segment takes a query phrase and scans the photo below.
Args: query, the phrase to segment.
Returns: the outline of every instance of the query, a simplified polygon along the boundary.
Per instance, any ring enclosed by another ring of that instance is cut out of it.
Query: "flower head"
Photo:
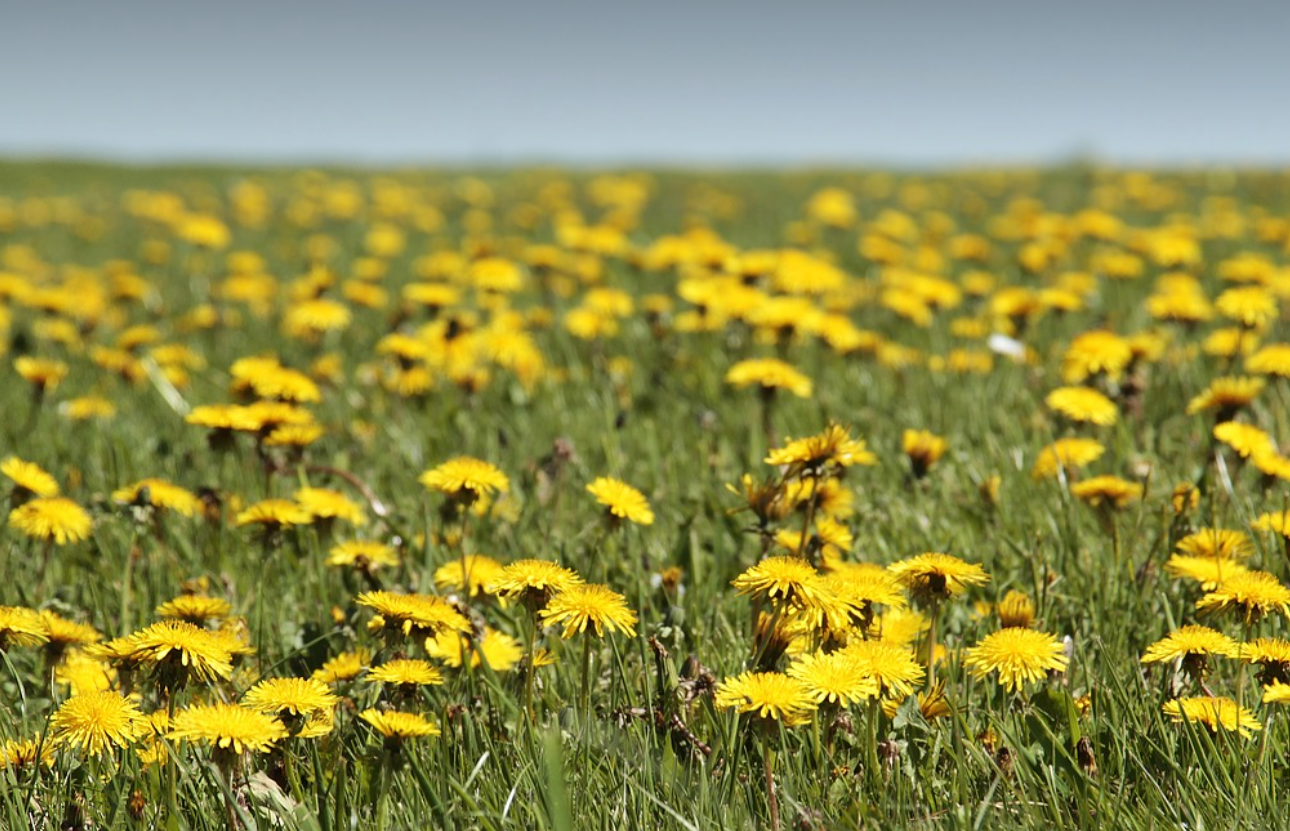
[[[49,632],[45,620],[39,612],[26,607],[0,606],[0,651],[6,650],[13,646],[39,646],[49,641]]]
[[[293,501],[277,498],[269,498],[253,504],[237,514],[235,524],[239,527],[257,525],[269,530],[275,530],[300,525],[309,525],[314,517],[307,509]]]
[[[470,632],[470,622],[447,601],[436,596],[417,594],[401,594],[385,591],[375,591],[359,594],[357,604],[371,608],[382,618],[384,628],[409,636],[415,633],[423,637],[445,630],[460,632]]]
[[[372,682],[383,683],[395,686],[408,687],[438,685],[443,684],[443,678],[438,669],[428,662],[420,659],[394,659],[369,670],[365,680]]]
[[[1252,712],[1242,707],[1228,697],[1199,697],[1175,699],[1167,702],[1163,705],[1163,712],[1175,722],[1198,722],[1213,732],[1221,730],[1238,733],[1242,737],[1249,737],[1253,731],[1262,730],[1262,725]]]
[[[195,705],[178,712],[172,721],[169,736],[174,739],[206,743],[216,750],[236,755],[248,752],[267,753],[276,741],[288,737],[288,731],[280,720],[268,714],[238,704],[216,703],[207,705]]]
[[[488,592],[490,586],[496,580],[503,570],[502,564],[490,557],[480,554],[469,554],[463,558],[459,557],[446,562],[435,571],[434,578],[436,586],[444,590],[464,591],[471,597]]]
[[[1080,386],[1067,386],[1055,389],[1046,396],[1045,403],[1048,408],[1077,423],[1089,423],[1101,426],[1110,426],[1118,420],[1118,408],[1112,400],[1095,388]]]
[[[777,605],[802,609],[818,605],[825,588],[821,576],[811,564],[800,557],[782,556],[773,556],[763,559],[746,570],[731,582],[739,595],[750,595]]]
[[[1071,494],[1093,507],[1104,507],[1112,509],[1121,509],[1142,497],[1143,485],[1112,476],[1097,476],[1074,483],[1070,487]]]
[[[157,508],[166,509],[190,517],[200,513],[202,509],[202,503],[192,492],[164,480],[156,478],[147,478],[113,492],[112,496],[115,501],[124,504],[136,504],[143,503]]]
[[[1274,575],[1260,571],[1245,571],[1229,574],[1212,590],[1197,601],[1196,608],[1204,613],[1217,614],[1232,611],[1240,613],[1247,624],[1273,612],[1290,616],[1290,589],[1280,583]]]
[[[878,696],[879,686],[875,678],[868,673],[864,664],[853,655],[844,651],[829,653],[819,652],[802,656],[793,662],[787,670],[789,676],[803,681],[817,704],[829,703],[844,706]]]
[[[913,693],[916,685],[922,683],[926,672],[911,650],[903,644],[887,640],[854,640],[845,647],[843,651],[857,661],[863,673],[877,684],[883,697],[896,696],[903,698]]]
[[[83,750],[91,756],[99,756],[114,747],[125,747],[141,735],[144,728],[144,716],[132,702],[115,691],[86,692],[67,699],[52,716],[50,740],[57,745],[69,745]]]
[[[351,540],[333,546],[325,562],[328,566],[339,567],[352,567],[360,571],[371,572],[379,568],[394,567],[399,564],[399,557],[389,545],[377,541],[363,540]]]
[[[394,711],[381,711],[374,709],[369,709],[360,713],[360,718],[371,726],[386,739],[398,742],[411,738],[440,736],[440,730],[436,724],[417,714]]]
[[[863,439],[853,439],[849,434],[848,429],[836,424],[830,424],[821,433],[799,439],[786,441],[783,447],[771,450],[765,460],[767,464],[785,467],[787,478],[806,476],[817,479],[829,466],[840,469],[856,465],[875,465],[878,459],[867,448]]]
[[[207,621],[227,617],[232,611],[231,603],[223,599],[199,594],[182,594],[158,606],[155,613],[160,617],[183,620],[195,624],[200,624]]]
[[[608,513],[615,521],[626,520],[641,525],[651,525],[654,520],[654,515],[645,497],[641,492],[621,481],[606,477],[598,477],[585,488],[602,505],[606,508]]]
[[[243,706],[262,713],[281,717],[285,715],[300,716],[309,716],[321,711],[330,711],[340,700],[323,681],[313,678],[288,677],[267,679],[256,683],[243,697]]]
[[[84,509],[69,499],[58,496],[33,499],[12,510],[9,516],[9,525],[32,538],[53,543],[60,546],[86,539],[89,535],[92,525],[91,517]]]
[[[981,566],[963,561],[951,555],[937,552],[927,552],[889,565],[889,570],[917,597],[934,600],[960,594],[972,585],[982,585],[989,581],[989,576]]]
[[[427,488],[467,502],[499,492],[509,491],[509,481],[505,474],[490,463],[469,456],[461,456],[449,460],[422,474],[419,481]]]
[[[1204,528],[1184,536],[1176,545],[1177,550],[1183,555],[1223,560],[1242,560],[1253,554],[1255,549],[1253,541],[1242,531],[1234,529],[1216,528]]]
[[[364,650],[343,652],[328,660],[318,669],[312,673],[311,678],[327,683],[334,683],[351,680],[361,674],[370,659],[370,654]]]
[[[816,707],[815,698],[806,682],[777,672],[746,672],[734,678],[726,680],[719,685],[715,694],[714,703],[718,708],[733,709],[741,713],[750,713],[766,722],[780,722],[787,726],[796,726],[808,721],[811,713]]]
[[[945,439],[926,430],[918,430],[906,429],[903,434],[902,443],[903,451],[909,460],[915,478],[922,478],[926,473],[942,456],[946,450],[948,445]]]
[[[1057,440],[1043,449],[1037,457],[1031,474],[1034,479],[1043,479],[1056,477],[1060,471],[1084,467],[1099,458],[1105,451],[1105,447],[1097,440],[1075,437]]]
[[[41,497],[53,497],[59,494],[59,486],[53,476],[34,463],[25,461],[15,456],[9,456],[0,462],[0,472],[13,483],[15,490]]]
[[[448,666],[458,668],[464,664],[467,655],[471,669],[485,663],[495,672],[506,672],[513,668],[524,656],[524,649],[521,643],[511,636],[486,626],[483,636],[477,639],[466,639],[455,633],[441,633],[437,637],[427,639],[425,643],[426,653],[431,657],[441,661]]]
[[[531,559],[523,559],[504,565],[487,590],[503,598],[517,600],[535,611],[543,606],[552,595],[582,583],[583,579],[572,570],[550,561]]]
[[[1053,635],[1030,629],[1011,627],[989,634],[966,652],[963,663],[979,679],[998,671],[1000,685],[1015,693],[1024,683],[1041,680],[1048,670],[1062,671],[1066,669],[1068,662],[1062,642]]]
[[[1022,592],[1010,589],[999,603],[996,609],[1002,628],[1028,628],[1035,622],[1035,607],[1029,596]]]
[[[297,490],[294,496],[296,503],[315,519],[333,520],[339,519],[356,526],[366,524],[367,518],[360,506],[338,491],[323,488],[307,487]]]
[[[1197,625],[1188,625],[1177,630],[1149,646],[1142,659],[1142,663],[1150,663],[1193,658],[1213,655],[1229,657],[1235,655],[1238,649],[1238,644],[1227,636],[1208,627]]]
[[[539,615],[543,625],[564,625],[562,637],[566,639],[585,632],[589,623],[594,629],[597,636],[603,636],[605,629],[631,636],[635,635],[636,614],[629,609],[623,596],[603,585],[591,584],[578,584],[553,595]]]
[[[755,385],[764,391],[785,390],[800,398],[808,398],[812,395],[813,387],[811,379],[789,364],[779,359],[767,358],[757,358],[740,361],[729,368],[725,377],[725,382],[740,389]]]
[[[1209,410],[1217,411],[1217,422],[1229,421],[1236,412],[1249,404],[1261,393],[1267,382],[1263,377],[1221,377],[1213,380],[1207,388],[1189,401],[1186,411],[1190,415]]]

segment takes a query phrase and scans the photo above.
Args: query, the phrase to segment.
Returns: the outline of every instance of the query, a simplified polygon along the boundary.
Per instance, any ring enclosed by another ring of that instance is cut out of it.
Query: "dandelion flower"
[[[496,560],[483,554],[470,554],[462,558],[456,558],[439,567],[434,574],[434,580],[437,587],[444,590],[464,591],[471,598],[486,592],[502,572],[504,566]]]
[[[88,537],[92,526],[92,519],[84,509],[66,497],[55,496],[34,499],[15,508],[9,513],[9,525],[32,538],[53,543],[60,546],[84,540]]]
[[[763,559],[746,570],[730,583],[740,595],[750,595],[773,604],[801,608],[818,606],[825,589],[821,576],[806,560],[798,557],[774,556]]]
[[[146,504],[158,508],[171,510],[184,516],[191,517],[201,512],[202,503],[192,492],[164,480],[156,478],[147,478],[113,492],[112,497],[116,502],[124,504]]]
[[[1104,507],[1118,510],[1141,498],[1144,486],[1113,476],[1097,476],[1072,484],[1069,489],[1072,495],[1093,507]]]
[[[790,665],[787,671],[788,675],[804,682],[817,705],[828,703],[844,707],[878,695],[879,686],[876,680],[865,672],[865,668],[855,656],[843,651],[829,653],[820,652],[800,657]]]
[[[394,711],[381,711],[374,709],[368,709],[359,714],[360,718],[371,726],[386,739],[398,742],[411,738],[440,736],[440,730],[436,724],[417,714]]]
[[[714,703],[717,708],[734,709],[740,713],[750,713],[767,722],[780,722],[786,726],[796,726],[808,721],[811,713],[816,707],[815,698],[805,682],[777,672],[747,672],[721,683],[715,692]]]
[[[996,609],[1002,628],[1028,628],[1033,625],[1035,618],[1035,610],[1033,602],[1025,593],[1010,589],[999,603]]]
[[[583,582],[582,578],[573,571],[554,562],[534,559],[523,559],[505,565],[490,586],[489,591],[503,598],[518,600],[528,608],[535,610],[542,607],[553,594],[566,590]]]
[[[1172,632],[1164,638],[1150,645],[1142,658],[1142,663],[1152,663],[1178,660],[1193,661],[1212,655],[1230,657],[1237,653],[1238,645],[1233,639],[1211,628],[1198,625],[1189,625]]]
[[[50,741],[56,745],[69,745],[82,750],[92,756],[99,756],[114,747],[125,747],[143,734],[145,718],[132,701],[111,690],[77,695],[66,700],[52,716],[50,724]]]
[[[1290,684],[1283,681],[1277,681],[1270,684],[1264,688],[1262,699],[1263,703],[1267,703],[1290,704]]]
[[[1034,479],[1055,478],[1061,470],[1082,468],[1099,458],[1105,451],[1105,447],[1099,442],[1092,439],[1073,437],[1057,440],[1043,449],[1037,457],[1031,474]]]
[[[6,740],[0,744],[0,770],[11,769],[17,772],[37,764],[47,767],[52,767],[55,760],[55,748],[52,743],[39,739],[28,739],[26,740]]]
[[[1112,380],[1117,380],[1131,361],[1134,354],[1128,340],[1110,331],[1097,330],[1084,333],[1074,338],[1063,355],[1061,365],[1062,379],[1068,383],[1079,383],[1092,376],[1103,374]]]
[[[1245,360],[1244,368],[1248,372],[1259,375],[1276,375],[1282,377],[1290,377],[1290,344],[1284,343],[1265,344]]]
[[[40,394],[54,390],[69,373],[68,365],[60,361],[26,356],[16,358],[13,364],[15,371]]]
[[[257,683],[244,695],[242,703],[247,708],[281,718],[285,715],[306,717],[318,712],[329,711],[341,701],[322,680],[310,678],[287,677],[267,679]]]
[[[651,525],[654,520],[654,515],[645,497],[641,492],[621,481],[606,477],[599,477],[587,486],[586,491],[596,498],[597,502],[604,506],[612,519],[618,521],[625,519],[640,525]]]
[[[439,671],[427,661],[416,659],[395,659],[370,669],[366,677],[367,681],[409,688],[418,686],[439,685],[443,683],[443,678]]]
[[[425,641],[426,654],[454,668],[461,668],[468,654],[470,667],[474,668],[486,663],[495,673],[507,672],[516,666],[524,656],[524,646],[514,638],[490,627],[486,627],[483,636],[477,639],[465,639],[454,633],[445,632]]]
[[[355,602],[372,609],[382,618],[386,629],[401,632],[405,637],[415,633],[424,636],[446,630],[461,632],[470,632],[470,622],[448,602],[436,596],[417,594],[401,594],[385,591],[374,591],[360,594]]]
[[[1053,635],[1035,630],[1014,627],[1003,629],[988,635],[965,653],[963,664],[978,678],[983,678],[994,672],[998,673],[1000,683],[1011,692],[1019,690],[1024,683],[1041,680],[1047,670],[1064,671],[1068,663],[1062,642]]]
[[[1280,583],[1274,575],[1260,571],[1246,571],[1228,575],[1211,591],[1198,600],[1196,606],[1202,613],[1217,614],[1232,611],[1240,613],[1247,625],[1270,613],[1277,612],[1290,617],[1290,589]]]
[[[966,562],[952,555],[936,552],[927,552],[922,554],[893,563],[889,568],[892,574],[916,596],[922,596],[931,599],[941,599],[962,593],[970,586],[983,584],[989,581],[989,576],[980,565]]]
[[[509,481],[505,474],[490,463],[469,456],[461,456],[449,460],[422,474],[419,481],[427,488],[467,502],[499,492],[508,492]]]
[[[1045,403],[1048,408],[1077,423],[1089,423],[1101,426],[1113,425],[1118,419],[1118,408],[1112,400],[1099,391],[1090,387],[1078,386],[1068,386],[1055,389],[1046,396]]]
[[[196,625],[207,621],[227,617],[232,611],[231,604],[224,599],[197,594],[183,594],[158,606],[155,613],[160,617],[183,620]]]
[[[884,640],[860,640],[849,643],[842,651],[857,661],[863,673],[877,684],[883,697],[898,696],[903,699],[914,692],[915,687],[923,682],[925,671],[916,658],[912,650],[902,644]]]
[[[1187,414],[1192,415],[1209,410],[1217,411],[1216,421],[1221,422],[1229,421],[1239,410],[1252,402],[1262,391],[1266,384],[1266,379],[1259,377],[1221,377],[1213,380],[1206,389],[1191,399],[1186,408]]]
[[[379,568],[396,567],[399,563],[399,557],[389,545],[376,541],[354,540],[340,543],[332,547],[325,562],[327,566],[340,567],[351,567],[363,572],[372,572]]]
[[[562,637],[566,639],[584,632],[589,624],[594,628],[597,636],[603,636],[605,629],[631,636],[635,635],[636,614],[629,609],[623,596],[603,585],[581,584],[572,586],[552,596],[540,614],[542,625],[564,625]]]
[[[1219,731],[1236,732],[1243,738],[1250,736],[1252,732],[1262,729],[1262,725],[1252,712],[1242,707],[1229,698],[1204,696],[1171,700],[1165,703],[1161,710],[1175,722],[1198,722],[1213,732]]]
[[[1261,666],[1260,680],[1266,683],[1274,681],[1290,682],[1290,641],[1280,638],[1258,638],[1253,641],[1240,645],[1237,656],[1242,662]]]
[[[236,756],[246,752],[267,753],[276,741],[288,737],[288,732],[280,720],[270,715],[236,704],[217,703],[206,705],[195,705],[180,711],[173,717],[169,738],[210,744],[214,750]]]
[[[13,482],[15,490],[20,493],[29,494],[39,497],[53,497],[58,495],[60,490],[55,478],[38,465],[23,460],[15,456],[9,456],[0,462],[0,472]]]
[[[1255,549],[1254,544],[1248,535],[1239,530],[1222,528],[1204,528],[1187,535],[1177,542],[1176,549],[1185,555],[1223,560],[1242,560],[1252,555]]]
[[[1226,421],[1214,426],[1212,433],[1216,439],[1229,447],[1242,458],[1250,458],[1275,453],[1276,449],[1274,441],[1265,431],[1252,425],[1233,421]]]
[[[942,457],[948,446],[945,439],[926,430],[918,430],[906,429],[903,434],[902,443],[902,449],[909,460],[915,477],[922,478],[933,465]]]
[[[370,654],[365,650],[343,652],[328,660],[318,669],[312,673],[311,678],[330,684],[351,680],[362,673],[370,660]]]
[[[26,607],[0,606],[0,652],[14,646],[38,646],[46,643],[50,639],[45,620],[39,612]]]
[[[817,479],[826,467],[846,468],[856,465],[871,466],[877,464],[877,458],[867,448],[863,439],[852,439],[847,428],[831,423],[821,433],[796,440],[787,440],[783,447],[771,450],[765,460],[766,464],[786,468],[786,478],[806,476]]]
[[[146,627],[125,637],[90,647],[87,651],[99,657],[154,667],[161,674],[165,683],[172,689],[179,689],[190,676],[207,683],[228,678],[232,671],[232,654],[229,644],[218,634],[181,620],[165,620]]]
[[[367,520],[362,508],[343,494],[335,490],[307,487],[296,491],[294,498],[297,503],[314,518],[329,520],[340,519],[356,526],[364,525]]]
[[[783,389],[800,398],[809,398],[814,390],[811,379],[789,364],[779,359],[767,358],[742,360],[730,367],[725,376],[726,383],[740,389],[755,385],[767,392]]]
[[[258,525],[268,529],[280,529],[293,526],[310,524],[314,516],[303,506],[286,499],[270,498],[253,504],[237,514],[235,524],[239,527]]]

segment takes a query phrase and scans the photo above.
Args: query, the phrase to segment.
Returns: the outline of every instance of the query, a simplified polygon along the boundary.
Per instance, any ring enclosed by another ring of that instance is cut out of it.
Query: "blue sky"
[[[1290,162],[1290,3],[1112,2],[688,2],[471,2],[445,3],[296,1],[207,3],[73,1],[12,3],[0,10],[0,154],[97,156],[137,161],[185,159],[283,161],[510,163],[546,161],[597,164],[758,164],[1044,162],[1086,156],[1131,163]]]

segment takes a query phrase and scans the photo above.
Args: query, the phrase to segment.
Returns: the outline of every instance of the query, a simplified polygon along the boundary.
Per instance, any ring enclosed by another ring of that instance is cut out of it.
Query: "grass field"
[[[1290,379],[1290,173],[1254,171],[991,170],[936,174],[808,171],[750,174],[166,169],[0,164],[0,499],[0,574],[0,827],[9,828],[987,828],[1259,828],[1288,826],[1290,664],[1287,500]]]

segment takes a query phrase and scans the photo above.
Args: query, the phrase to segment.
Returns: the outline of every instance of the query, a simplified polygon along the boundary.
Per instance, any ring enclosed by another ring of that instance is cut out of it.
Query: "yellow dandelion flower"
[[[55,745],[68,745],[94,756],[99,756],[115,747],[125,747],[141,736],[145,727],[145,717],[131,701],[113,690],[76,695],[66,700],[53,715],[50,722],[50,741]]]
[[[244,695],[242,703],[247,708],[281,718],[285,714],[296,716],[309,716],[320,711],[329,711],[341,701],[322,680],[310,678],[287,677],[268,679],[258,682]]]
[[[903,699],[914,692],[916,685],[921,684],[925,675],[925,670],[908,646],[885,640],[857,640],[848,644],[842,651],[858,662],[864,675],[874,681],[878,686],[882,697],[897,696]]]
[[[453,559],[436,569],[434,576],[436,587],[445,590],[465,591],[471,598],[487,592],[501,574],[503,569],[502,564],[490,557],[480,554],[469,554],[462,558]]]
[[[983,678],[994,672],[998,673],[1000,683],[1011,692],[1019,690],[1024,683],[1041,680],[1047,670],[1064,671],[1069,663],[1062,642],[1053,635],[1035,630],[1015,627],[1003,629],[988,635],[965,653],[963,664],[978,678]]]
[[[155,613],[160,617],[183,620],[195,624],[200,624],[206,621],[227,617],[232,611],[231,604],[224,599],[197,594],[183,594],[158,606]]]
[[[11,769],[17,772],[39,764],[45,767],[52,767],[55,760],[55,748],[52,743],[39,739],[28,739],[26,740],[6,740],[0,744],[0,770]]]
[[[1105,451],[1105,447],[1099,442],[1092,439],[1073,437],[1057,440],[1040,451],[1032,471],[1032,478],[1036,479],[1055,478],[1060,471],[1081,468],[1098,459]]]
[[[763,720],[780,722],[786,726],[796,726],[809,721],[811,712],[816,709],[815,698],[805,682],[777,672],[746,672],[734,678],[723,681],[715,692],[714,703],[717,708],[733,709],[740,713],[750,713]]]
[[[584,632],[590,623],[598,637],[602,637],[605,629],[631,636],[635,635],[636,614],[629,609],[623,596],[603,585],[591,584],[578,584],[570,587],[552,596],[539,616],[543,625],[564,625],[562,637],[566,639]]]
[[[1260,571],[1246,571],[1228,575],[1212,590],[1197,601],[1196,608],[1206,614],[1218,614],[1228,612],[1239,612],[1247,624],[1273,612],[1290,616],[1290,589],[1283,585],[1274,575]]]
[[[1092,376],[1103,374],[1116,381],[1133,358],[1132,349],[1127,339],[1108,331],[1098,330],[1084,333],[1074,338],[1063,355],[1061,370],[1063,380],[1070,384],[1077,384]]]
[[[1189,625],[1172,632],[1164,638],[1150,645],[1142,658],[1142,663],[1154,663],[1214,655],[1228,657],[1236,655],[1239,645],[1231,638],[1211,628],[1198,625]]]
[[[1143,486],[1114,476],[1097,476],[1072,484],[1069,489],[1072,495],[1093,507],[1103,507],[1121,509],[1142,498]]]
[[[1233,421],[1226,421],[1214,426],[1212,433],[1216,439],[1229,447],[1242,458],[1249,458],[1275,453],[1276,447],[1271,437],[1263,430],[1252,425]]]
[[[360,718],[369,724],[385,739],[399,742],[412,738],[439,736],[441,731],[435,723],[417,714],[394,711],[381,711],[374,709],[368,709],[359,714]]]
[[[308,487],[297,490],[293,498],[300,506],[314,518],[327,520],[340,519],[358,527],[365,524],[367,520],[362,507],[338,491],[321,488]]]
[[[357,677],[366,669],[371,656],[366,650],[343,652],[328,660],[318,669],[312,673],[311,678],[330,684],[351,680]]]
[[[235,523],[237,527],[256,525],[269,529],[279,529],[293,526],[310,524],[314,517],[306,508],[292,501],[278,498],[270,498],[255,503],[236,514]]]
[[[902,449],[909,460],[915,477],[922,478],[927,472],[942,456],[948,447],[948,443],[945,439],[926,430],[905,429],[902,439]]]
[[[1264,687],[1262,701],[1266,703],[1290,704],[1290,684],[1282,681],[1276,681]]]
[[[39,393],[54,390],[69,373],[68,365],[60,361],[26,356],[16,358],[13,364],[15,371]]]
[[[112,689],[115,685],[117,675],[110,665],[103,661],[86,654],[81,650],[71,650],[66,654],[61,663],[56,666],[54,676],[56,683],[67,686],[72,696]]]
[[[58,483],[53,476],[37,465],[14,456],[9,456],[0,462],[0,473],[13,482],[15,491],[40,497],[53,497],[58,495],[60,491]]]
[[[112,497],[116,502],[124,504],[146,504],[158,508],[171,510],[189,517],[194,516],[202,511],[202,503],[192,492],[164,480],[155,478],[147,478],[113,492]]]
[[[844,651],[829,653],[818,652],[800,657],[789,666],[786,674],[805,683],[817,705],[828,703],[844,707],[879,695],[879,686],[876,680],[865,672],[865,668],[855,656]]]
[[[786,362],[771,358],[759,358],[740,361],[730,367],[725,376],[726,383],[740,389],[755,385],[765,392],[770,392],[781,389],[786,390],[799,398],[809,398],[814,390],[811,379]]]
[[[772,449],[765,460],[766,464],[786,468],[786,476],[790,478],[802,476],[806,474],[818,479],[826,467],[846,468],[855,465],[871,466],[877,464],[877,458],[867,448],[864,440],[851,438],[848,429],[836,424],[830,424],[821,433],[796,440],[788,439],[782,448]]]
[[[84,540],[88,537],[93,523],[89,514],[72,500],[59,496],[33,499],[12,510],[9,515],[9,525],[31,538],[49,542],[60,546]]]
[[[207,683],[220,679],[228,679],[232,671],[232,654],[228,643],[217,633],[202,629],[186,621],[178,620],[166,620],[150,625],[130,635],[86,648],[92,656],[152,667],[162,674],[172,688],[179,688],[190,675]]]
[[[1178,724],[1185,721],[1200,723],[1213,732],[1223,731],[1236,732],[1243,738],[1248,737],[1255,731],[1262,729],[1262,725],[1252,713],[1226,697],[1200,697],[1176,699],[1166,702],[1161,710]]]
[[[1212,410],[1217,412],[1216,420],[1220,422],[1229,421],[1239,410],[1252,402],[1262,391],[1266,385],[1266,379],[1259,377],[1221,377],[1213,380],[1207,388],[1189,401],[1186,408],[1187,414],[1192,415],[1205,411]]]
[[[288,732],[280,720],[270,715],[236,704],[217,703],[206,705],[195,705],[180,711],[173,717],[169,738],[209,744],[215,750],[237,755],[247,752],[268,753],[277,741],[288,736]]]
[[[639,491],[623,482],[607,477],[598,477],[585,488],[603,506],[614,521],[626,520],[641,525],[651,525],[654,520],[654,515],[645,496]]]
[[[998,604],[996,611],[998,615],[1001,628],[1028,628],[1032,626],[1035,620],[1035,610],[1033,602],[1025,593],[1015,590],[1009,590]]]
[[[366,677],[367,682],[388,684],[394,686],[412,687],[443,684],[443,678],[438,669],[427,661],[416,659],[394,659],[369,670]]]
[[[0,651],[6,650],[13,646],[38,646],[48,642],[49,634],[45,620],[39,612],[26,607],[0,606]]]
[[[1187,535],[1178,541],[1176,548],[1180,553],[1190,556],[1224,560],[1242,560],[1252,555],[1255,550],[1254,544],[1248,535],[1239,530],[1220,528],[1204,528]]]
[[[916,596],[923,596],[930,599],[945,598],[962,593],[970,586],[983,584],[989,581],[989,575],[979,565],[966,562],[954,556],[938,552],[927,552],[895,563],[888,567],[892,574]]]
[[[1102,426],[1112,425],[1118,420],[1119,412],[1117,405],[1109,398],[1099,391],[1090,387],[1078,386],[1067,386],[1055,389],[1046,396],[1045,403],[1048,408],[1077,423],[1090,423]]]
[[[396,552],[388,544],[369,540],[352,540],[340,543],[332,547],[325,562],[329,566],[354,568],[368,573],[380,568],[397,567],[400,561]]]
[[[505,565],[486,590],[503,598],[518,600],[529,608],[535,610],[542,607],[553,594],[566,590],[583,582],[582,578],[570,569],[565,568],[554,562],[532,559],[523,559]]]
[[[487,626],[481,639],[465,639],[454,633],[442,633],[425,641],[426,654],[454,668],[460,668],[464,662],[464,655],[468,654],[471,669],[486,663],[495,673],[507,672],[520,663],[524,656],[524,647],[517,639]]]
[[[415,633],[424,636],[447,630],[459,632],[470,632],[470,622],[447,601],[437,596],[417,594],[401,594],[385,591],[374,591],[361,594],[357,597],[356,603],[372,609],[383,619],[383,628],[409,636]]]
[[[419,480],[426,488],[443,493],[451,497],[470,501],[499,492],[507,492],[509,488],[509,478],[491,463],[467,456],[460,456],[449,460],[422,474]]]
[[[1290,344],[1284,343],[1274,343],[1265,345],[1245,359],[1244,367],[1247,372],[1259,375],[1276,375],[1282,377],[1290,377]]]
[[[748,595],[776,605],[795,607],[799,609],[818,606],[826,589],[821,576],[811,564],[800,557],[772,556],[764,559],[747,569],[730,583],[740,595]]]

